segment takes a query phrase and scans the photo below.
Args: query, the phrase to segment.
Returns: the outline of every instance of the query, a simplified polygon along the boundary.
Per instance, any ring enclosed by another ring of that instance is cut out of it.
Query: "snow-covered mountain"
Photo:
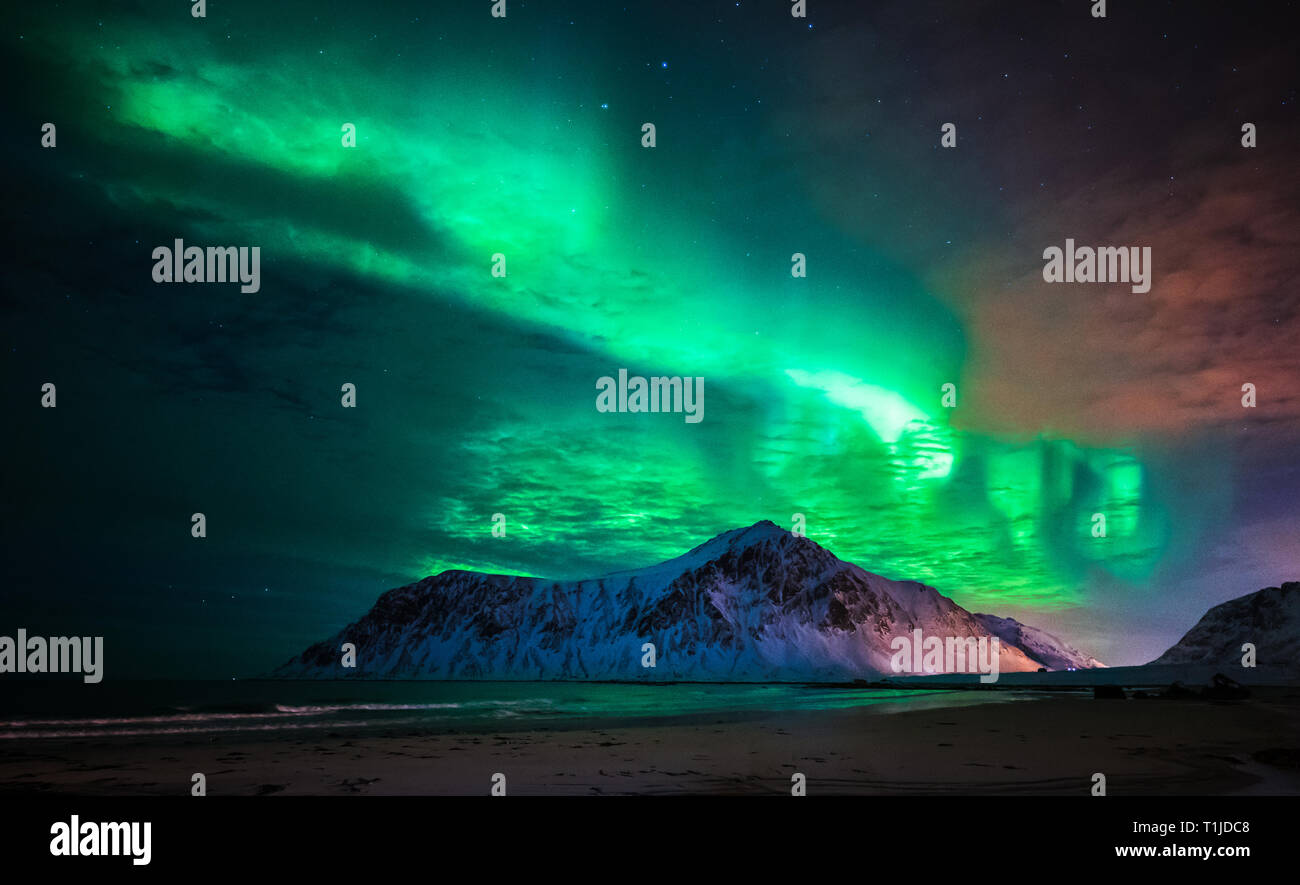
[[[572,582],[451,570],[384,593],[367,614],[332,637],[314,645],[278,669],[276,676],[388,678],[661,680],[833,680],[890,675],[891,640],[920,628],[925,637],[988,637],[991,631],[980,619],[929,587],[916,582],[889,580],[842,561],[812,541],[765,521],[724,533],[681,556],[655,566]],[[999,671],[1033,671],[1048,664],[1011,641],[1001,642]],[[340,666],[342,644],[356,645],[356,668]],[[1056,660],[1070,647],[1053,640],[1038,643]],[[643,642],[656,645],[656,667],[643,667]],[[1048,635],[1023,627],[1033,639]]]
[[[1011,618],[1001,618],[994,615],[977,613],[973,616],[992,634],[1000,638],[1002,643],[1016,646],[1050,670],[1088,669],[1106,667],[1093,656],[1079,651],[1055,636],[1040,629],[1019,622]]]
[[[1300,582],[1288,582],[1279,587],[1269,587],[1225,602],[1212,608],[1173,646],[1151,663],[1156,664],[1209,664],[1239,667],[1243,657],[1242,646],[1246,643],[1255,644],[1258,667],[1300,668]]]

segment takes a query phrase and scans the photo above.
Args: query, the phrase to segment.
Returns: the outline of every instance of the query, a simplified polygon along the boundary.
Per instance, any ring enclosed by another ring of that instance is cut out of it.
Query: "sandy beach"
[[[193,772],[206,775],[208,795],[488,795],[495,772],[506,775],[508,795],[604,795],[789,794],[792,773],[806,775],[808,795],[927,794],[1089,795],[1093,773],[1105,773],[1109,795],[1300,794],[1300,695],[1279,689],[1243,703],[1165,700],[1098,700],[1079,694],[1045,696],[1021,701],[890,712],[866,708],[790,712],[743,720],[697,717],[687,722],[629,723],[471,733],[396,731],[388,734],[267,732],[200,736],[6,742],[0,760],[0,791],[5,794],[152,795],[189,794]]]

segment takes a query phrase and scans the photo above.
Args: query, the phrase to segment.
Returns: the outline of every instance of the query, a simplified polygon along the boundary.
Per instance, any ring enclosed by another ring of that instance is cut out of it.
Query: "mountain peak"
[[[770,520],[763,519],[750,526],[737,528],[726,531],[695,547],[678,559],[716,558],[730,551],[736,551],[762,544],[772,542],[783,544],[787,539],[817,546],[812,542],[785,529]]]
[[[764,519],[757,522],[750,526],[733,529],[714,537],[714,541],[724,538],[730,539],[730,543],[740,542],[743,546],[769,538],[789,536],[794,537],[791,532],[781,527],[772,521]]]

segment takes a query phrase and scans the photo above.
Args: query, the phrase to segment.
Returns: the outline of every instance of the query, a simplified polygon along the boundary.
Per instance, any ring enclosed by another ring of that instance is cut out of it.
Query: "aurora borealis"
[[[929,583],[967,608],[1027,619],[1117,664],[1150,661],[1213,604],[1300,575],[1300,297],[1297,293],[1296,59],[1262,21],[1239,21],[1223,10],[1114,10],[1103,22],[1068,3],[810,4],[807,20],[792,19],[784,2],[692,4],[513,3],[500,21],[482,4],[209,3],[207,19],[191,19],[187,3],[32,5],[5,11],[7,206],[16,219],[5,289],[5,619],[134,647],[127,670],[225,677],[261,671],[367,608],[381,591],[451,567],[575,579],[670,558],[729,528],[805,514],[809,538],[872,572]],[[1152,247],[1152,290],[1043,284],[1041,250],[1065,239]],[[261,247],[261,290],[153,284],[151,249],[175,239]],[[706,418],[596,412],[596,380],[620,370],[706,378]],[[58,383],[58,409],[37,408],[44,381]],[[210,535],[194,542],[188,518],[205,512]],[[1257,123],[1259,147],[1239,145],[1241,122]],[[57,148],[40,148],[42,122],[58,124]],[[939,147],[942,122],[957,124],[957,148]],[[341,384],[357,385],[357,409],[340,408]],[[807,256],[807,278],[791,277],[791,254]],[[1240,405],[1244,382],[1259,388],[1257,408]],[[656,147],[641,147],[643,122],[656,124]],[[340,146],[344,123],[356,125],[356,148]],[[507,516],[505,539],[489,531],[496,512]],[[1093,514],[1106,515],[1106,538],[1092,535]]]

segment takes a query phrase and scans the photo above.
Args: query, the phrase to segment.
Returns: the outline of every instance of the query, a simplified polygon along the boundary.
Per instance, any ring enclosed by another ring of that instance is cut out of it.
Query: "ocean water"
[[[5,740],[52,740],[230,734],[238,732],[288,733],[295,732],[370,732],[483,733],[545,728],[560,729],[629,722],[734,721],[823,710],[866,707],[877,713],[1030,699],[1026,692],[890,690],[785,684],[643,684],[551,682],[329,682],[303,681],[123,682],[92,685],[76,682],[25,681],[0,683],[0,746]]]

